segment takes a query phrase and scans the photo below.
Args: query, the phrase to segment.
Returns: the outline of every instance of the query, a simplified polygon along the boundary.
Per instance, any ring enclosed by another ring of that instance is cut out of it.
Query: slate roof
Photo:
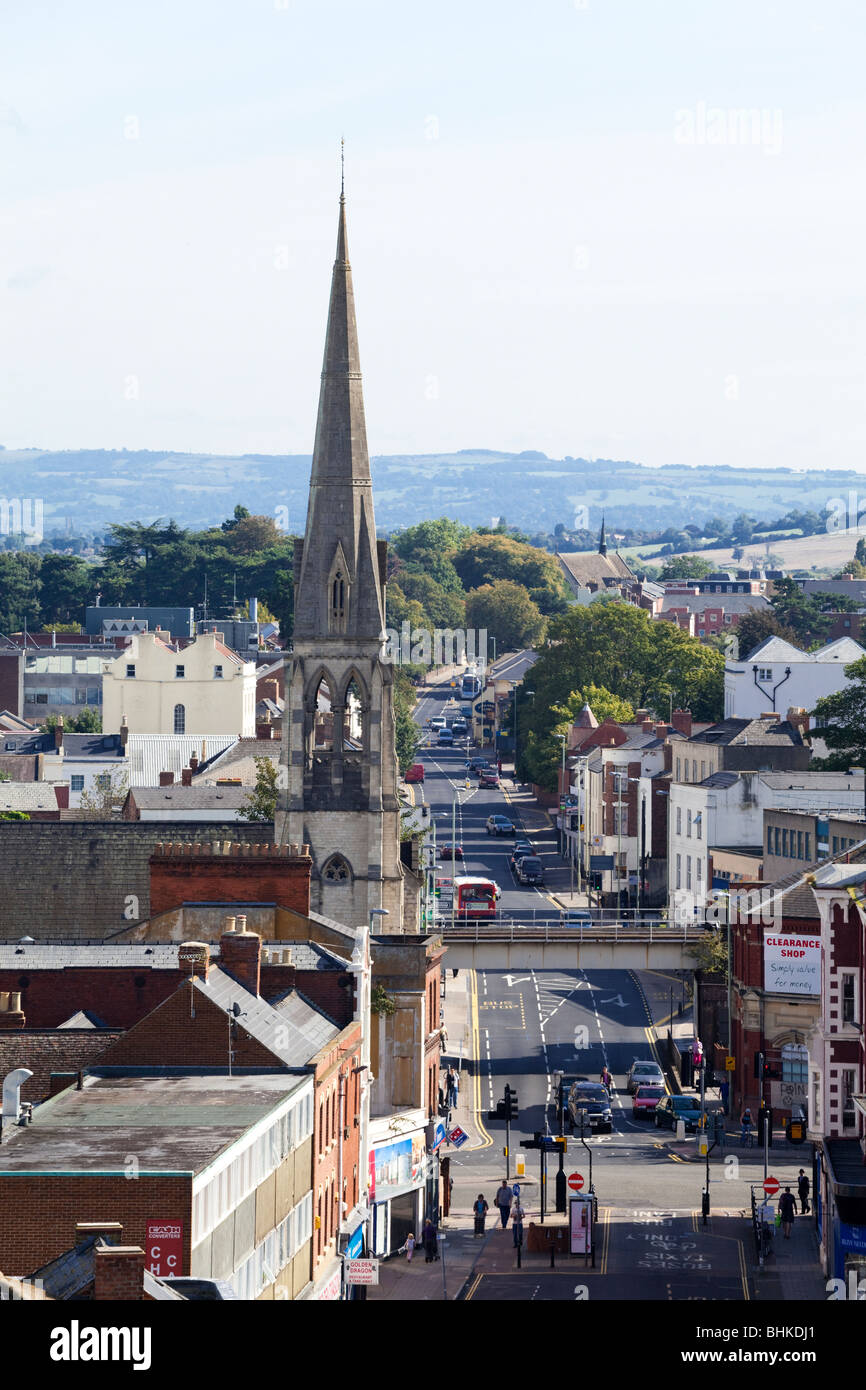
[[[0,968],[24,971],[103,967],[152,967],[158,969],[178,969],[179,943],[163,944],[116,944],[109,942],[97,945],[57,944],[38,942],[28,944],[0,942]]]
[[[211,966],[207,981],[198,976],[194,977],[195,988],[228,1012],[236,1003],[239,1009],[238,1025],[269,1050],[286,1067],[302,1067],[308,1064],[312,1056],[340,1033],[340,1028],[310,1004],[295,990],[285,996],[277,1008],[238,984],[223,968]]]
[[[12,810],[26,812],[47,811],[56,813],[59,808],[54,783],[36,782],[0,782],[0,811]]]
[[[764,595],[754,594],[669,593],[663,597],[661,612],[666,615],[671,609],[685,609],[691,612],[703,612],[709,608],[723,609],[725,613],[741,614],[752,610],[770,608],[769,600]]]
[[[216,786],[200,782],[196,785],[185,786],[176,783],[167,787],[136,787],[129,793],[139,810],[175,810],[179,811],[198,810],[214,810],[237,811],[249,798],[249,788],[244,786]]]
[[[596,551],[557,553],[556,557],[568,576],[581,587],[586,588],[593,584],[606,587],[613,581],[636,579],[634,573],[623,558],[617,553],[603,555]]]
[[[802,746],[803,740],[800,731],[786,720],[770,720],[739,718],[727,718],[691,735],[686,744],[743,745]]]

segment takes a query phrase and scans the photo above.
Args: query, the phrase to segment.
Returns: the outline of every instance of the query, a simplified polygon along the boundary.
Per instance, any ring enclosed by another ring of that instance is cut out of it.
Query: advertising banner
[[[821,960],[820,937],[796,934],[782,934],[773,929],[765,929],[764,934],[764,990],[769,993],[811,995],[819,995],[821,987]]]
[[[182,1223],[171,1221],[147,1220],[146,1225],[146,1266],[149,1272],[158,1276],[183,1276],[183,1232]]]

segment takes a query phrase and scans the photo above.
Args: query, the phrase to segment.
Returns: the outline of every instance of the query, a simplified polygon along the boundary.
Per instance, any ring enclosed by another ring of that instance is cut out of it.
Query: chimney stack
[[[191,768],[184,768],[181,772],[181,784],[188,787],[192,785],[192,779],[193,773]]]
[[[234,918],[227,919],[227,925],[220,939],[221,965],[236,981],[257,997],[260,990],[261,938],[257,933],[246,931],[246,918],[241,916],[238,920],[239,931],[234,929]]]
[[[0,1031],[7,1032],[22,1030],[25,1026],[25,1016],[21,1008],[21,992],[2,992],[0,996]]]
[[[648,734],[653,734],[655,731],[655,725],[653,719],[649,718],[645,718],[641,720],[641,728],[643,733]]]
[[[692,734],[692,715],[690,710],[677,709],[672,712],[671,719],[671,723],[672,727],[686,738],[690,738]]]
[[[206,942],[187,941],[180,944],[178,955],[178,968],[185,971],[191,976],[195,976],[207,981],[209,966],[209,947]]]
[[[143,1287],[145,1264],[145,1252],[140,1246],[124,1246],[99,1243],[95,1247],[93,1301],[142,1301],[144,1297]]]
[[[190,758],[189,762],[189,766],[192,771],[195,772],[199,765],[199,759],[197,755],[193,753]]]
[[[121,746],[125,751],[128,745],[129,733],[129,729],[125,713],[122,717],[120,729],[120,740]]]
[[[62,750],[63,746],[64,720],[62,715],[58,714],[54,730],[54,742],[56,750]]]
[[[173,786],[174,782],[174,773],[170,771],[162,771],[159,775],[159,783],[160,787],[166,787]]]

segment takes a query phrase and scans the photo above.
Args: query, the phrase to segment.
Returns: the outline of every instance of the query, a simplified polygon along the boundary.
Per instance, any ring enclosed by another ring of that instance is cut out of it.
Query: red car
[[[498,788],[500,784],[499,774],[494,770],[485,770],[480,773],[478,779],[479,787],[486,788]]]
[[[424,766],[420,763],[411,765],[405,774],[404,779],[406,783],[424,782]]]
[[[445,859],[452,858],[452,845],[449,843],[441,846],[439,850],[439,859]],[[453,848],[453,859],[462,861],[464,857],[462,846],[456,844]]]
[[[662,1086],[638,1086],[633,1095],[633,1105],[632,1112],[633,1118],[638,1119],[653,1114],[658,1103],[666,1093]]]

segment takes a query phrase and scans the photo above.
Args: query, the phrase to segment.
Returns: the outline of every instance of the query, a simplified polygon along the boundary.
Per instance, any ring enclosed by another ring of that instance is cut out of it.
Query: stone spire
[[[598,553],[604,557],[607,553],[607,549],[605,537],[605,530],[604,517],[602,517],[600,536],[599,542]]]
[[[385,543],[377,544],[374,517],[351,269],[348,258],[345,195],[340,196],[336,257],[333,271],[304,543],[295,545],[295,639],[332,633],[378,642],[384,627],[384,571]]]

